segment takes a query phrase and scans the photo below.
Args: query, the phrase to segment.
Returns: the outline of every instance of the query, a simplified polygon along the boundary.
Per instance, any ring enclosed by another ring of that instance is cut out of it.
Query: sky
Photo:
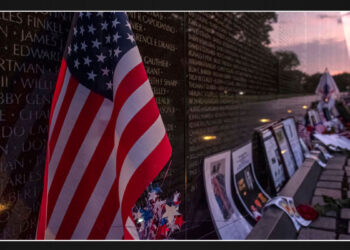
[[[277,23],[273,24],[273,29],[270,33],[271,42],[270,46],[273,51],[280,50],[289,50],[293,51],[297,54],[301,64],[298,69],[310,74],[324,71],[326,66],[332,75],[345,72],[350,72],[350,12],[277,12],[278,18]]]

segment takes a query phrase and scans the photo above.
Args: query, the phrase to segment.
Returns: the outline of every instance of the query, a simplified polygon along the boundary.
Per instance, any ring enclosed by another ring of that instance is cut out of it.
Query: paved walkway
[[[350,185],[350,159],[349,164],[344,155],[338,155],[328,161],[327,166],[322,172],[316,186],[312,200],[312,206],[318,203],[321,205],[325,204],[321,195],[326,195],[334,198],[335,199],[341,199],[350,198],[350,193],[349,189]],[[325,215],[321,216],[316,220],[307,228],[302,228],[299,233],[298,239],[331,239],[350,240],[350,208],[343,208],[339,211],[330,211]]]

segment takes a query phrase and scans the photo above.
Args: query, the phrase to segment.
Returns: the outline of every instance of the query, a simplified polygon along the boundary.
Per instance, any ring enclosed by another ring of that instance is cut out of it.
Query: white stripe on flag
[[[55,148],[49,163],[48,182],[48,190],[49,190],[56,171],[57,166],[61,158],[63,151],[65,150],[66,144],[73,128],[85,103],[87,98],[91,91],[81,84],[79,84],[75,93],[73,99],[69,108],[58,138]]]
[[[114,148],[105,167],[87,204],[78,223],[72,236],[73,239],[87,239],[92,228],[97,218],[111,188],[116,177],[116,157],[115,150]]]
[[[52,239],[55,239],[55,235],[51,232],[49,228],[46,228],[45,233],[45,239],[50,239],[48,240]]]
[[[113,80],[113,92],[114,90],[113,96],[115,96],[116,91],[119,86],[120,83],[129,72],[136,66],[142,62],[140,54],[138,49],[136,45],[135,47],[131,49],[125,54],[123,56],[118,63],[114,71]]]
[[[59,96],[54,110],[52,116],[51,124],[50,125],[49,138],[51,138],[51,136],[54,126],[56,122],[57,117],[62,104],[64,97],[65,96],[68,84],[71,77],[71,74],[67,66],[66,73],[64,79],[63,85],[59,94]]]
[[[165,134],[165,130],[160,114],[157,119],[150,127],[138,140],[133,146],[128,153],[122,166],[119,181],[119,195],[121,203],[123,203],[123,198],[126,187],[135,171],[156,147],[160,143],[163,138]]]
[[[136,240],[139,239],[139,236],[134,223],[132,219],[128,216],[126,223],[126,230],[128,230],[128,231],[133,238],[134,239]]]
[[[52,232],[56,234],[62,221],[68,207],[81,179],[102,136],[107,126],[108,122],[104,119],[100,119],[100,117],[105,116],[111,116],[113,107],[113,103],[109,100],[105,99],[94,120],[75,158],[58,198],[50,220],[48,224],[48,227],[52,228]]]
[[[120,207],[115,217],[112,225],[109,232],[108,233],[106,237],[106,239],[121,239],[123,235],[123,224],[121,214],[121,207]]]

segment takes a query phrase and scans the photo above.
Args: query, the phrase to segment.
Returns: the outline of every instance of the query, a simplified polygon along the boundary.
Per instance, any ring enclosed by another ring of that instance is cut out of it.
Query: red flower
[[[297,206],[297,210],[301,216],[302,217],[307,220],[311,220],[313,221],[317,219],[319,215],[318,213],[312,206],[308,205],[304,205],[300,204],[302,205]]]
[[[314,127],[309,125],[309,126],[306,127],[306,128],[308,132],[312,132],[314,129]]]

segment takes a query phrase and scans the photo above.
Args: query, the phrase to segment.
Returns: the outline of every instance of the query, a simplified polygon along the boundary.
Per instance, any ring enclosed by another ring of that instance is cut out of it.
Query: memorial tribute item
[[[312,109],[308,111],[308,116],[309,122],[312,127],[314,127],[322,122],[320,117],[317,111],[313,109]]]
[[[218,236],[222,239],[245,239],[251,230],[251,226],[238,210],[232,198],[231,185],[231,170],[230,151],[226,151],[206,158],[204,160],[204,180],[208,203],[213,221],[215,225]]]
[[[133,209],[133,216],[136,227],[139,235],[139,239],[171,239],[173,234],[179,230],[185,222],[183,219],[183,215],[179,212],[179,206],[181,202],[181,195],[178,191],[174,193],[171,198],[163,199],[162,200],[160,196],[162,191],[160,187],[152,187],[151,183],[151,187],[145,198],[146,202],[144,206],[140,207],[135,206]]]
[[[265,204],[270,198],[268,194],[262,188],[256,178],[253,164],[252,153],[252,144],[248,143],[247,145],[243,146],[232,152],[232,160],[233,176],[235,189],[239,198],[247,212],[253,217],[256,221],[260,219],[263,208]]]
[[[284,172],[282,160],[280,156],[279,150],[275,138],[272,133],[271,129],[266,129],[261,132],[261,134],[263,141],[265,154],[267,161],[270,174],[272,178],[274,187],[276,192],[278,192],[284,184],[286,181],[286,177]]]
[[[326,163],[322,162],[317,155],[312,154],[312,150],[311,152],[302,138],[299,138],[300,142],[301,145],[303,150],[304,156],[307,159],[312,159],[316,161],[317,161],[317,162],[320,166],[324,168],[326,167]]]
[[[138,50],[126,13],[104,12],[92,13],[84,12],[75,14],[65,54],[63,58],[54,96],[51,110],[43,195],[38,225],[37,238],[42,239],[112,239],[139,239],[138,234],[132,215],[132,209],[139,197],[167,163],[171,156],[172,149]]]
[[[337,99],[339,98],[340,94],[339,90],[336,83],[333,78],[330,74],[327,67],[321,77],[317,87],[315,91],[315,93],[319,96],[320,100],[317,106],[318,110],[324,113],[325,116],[327,120],[328,121],[332,120],[333,116],[337,117],[339,114],[335,106],[336,100]]]
[[[350,150],[350,141],[349,139],[345,137],[340,135],[334,134],[328,135],[330,134],[324,134],[314,133],[314,137],[316,138],[325,145],[329,147],[333,150],[333,148],[339,148],[345,150]]]
[[[306,220],[300,216],[300,215],[295,206],[293,198],[289,197],[281,196],[277,196],[270,200],[269,200],[264,209],[264,212],[267,207],[274,205],[283,210],[289,217],[291,219],[296,230],[299,231],[300,227],[302,226],[306,227],[313,221],[307,220]]]
[[[273,126],[272,129],[278,145],[279,151],[281,154],[287,174],[289,178],[292,177],[297,168],[296,164],[290,145],[283,127],[283,124],[280,123]]]
[[[290,117],[290,118],[285,119],[281,122],[283,123],[284,129],[287,135],[288,140],[290,144],[294,157],[298,168],[301,167],[302,164],[304,160],[304,157],[300,143],[296,127],[294,118]]]
[[[321,145],[317,143],[314,145],[314,148],[318,149],[319,151],[320,149],[320,153],[321,151],[326,160],[333,158],[334,157],[330,154],[329,153],[326,148]]]

